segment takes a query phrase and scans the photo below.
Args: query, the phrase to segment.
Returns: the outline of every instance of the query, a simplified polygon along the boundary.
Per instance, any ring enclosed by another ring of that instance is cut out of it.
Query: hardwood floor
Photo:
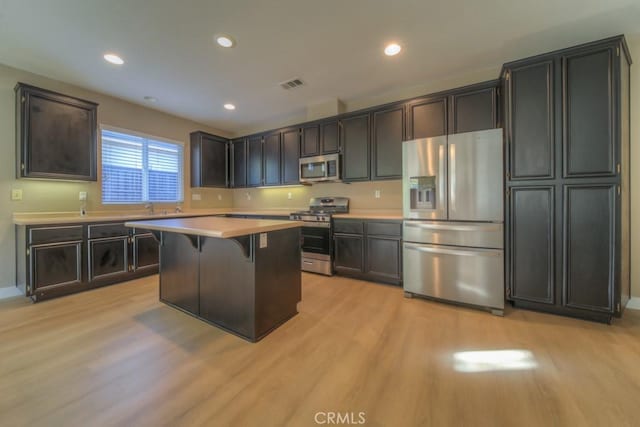
[[[318,412],[352,413],[356,423],[362,411],[367,425],[378,426],[533,426],[638,425],[640,421],[640,311],[629,310],[611,326],[526,311],[508,311],[504,319],[477,311],[416,299],[403,299],[402,289],[354,280],[304,274],[301,313],[257,344],[249,343],[158,302],[157,276],[32,305],[22,298],[0,302],[0,425],[87,426],[230,425],[237,426],[316,425],[314,418]],[[521,350],[491,354],[490,360],[482,359],[486,354],[463,351]],[[317,421],[327,421],[326,415],[320,414]]]

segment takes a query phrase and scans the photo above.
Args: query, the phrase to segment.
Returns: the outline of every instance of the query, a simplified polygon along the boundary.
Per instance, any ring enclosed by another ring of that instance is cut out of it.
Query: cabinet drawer
[[[353,220],[334,220],[334,233],[356,234],[363,234],[364,230],[364,225],[363,221]]]
[[[88,225],[88,233],[89,239],[104,238],[110,237],[127,236],[129,233],[129,228],[124,226],[124,223],[115,223],[111,224],[106,224]]]
[[[71,226],[63,226],[43,227],[33,228],[29,229],[29,244],[38,244],[51,243],[75,241],[83,239],[83,225],[73,225]]]
[[[367,234],[370,235],[386,236],[397,237],[401,237],[402,233],[402,224],[399,222],[367,222]]]

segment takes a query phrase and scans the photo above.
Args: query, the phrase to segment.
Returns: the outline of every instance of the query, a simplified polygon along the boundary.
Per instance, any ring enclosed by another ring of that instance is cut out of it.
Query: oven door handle
[[[328,222],[303,222],[302,227],[305,228],[320,228],[329,229],[330,227],[330,223]]]

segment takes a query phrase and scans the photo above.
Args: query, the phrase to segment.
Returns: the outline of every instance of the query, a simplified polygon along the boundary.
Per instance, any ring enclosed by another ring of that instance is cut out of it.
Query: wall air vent
[[[304,85],[304,82],[299,78],[294,78],[280,83],[279,84],[283,89],[288,90],[300,87],[300,86]]]

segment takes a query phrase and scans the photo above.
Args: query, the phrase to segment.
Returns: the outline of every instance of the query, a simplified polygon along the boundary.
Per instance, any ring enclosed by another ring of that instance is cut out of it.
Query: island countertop
[[[217,217],[196,217],[194,218],[172,218],[153,220],[131,221],[126,221],[125,226],[150,230],[211,237],[218,238],[229,238],[292,228],[300,227],[304,224],[299,221],[277,220],[244,219]]]

